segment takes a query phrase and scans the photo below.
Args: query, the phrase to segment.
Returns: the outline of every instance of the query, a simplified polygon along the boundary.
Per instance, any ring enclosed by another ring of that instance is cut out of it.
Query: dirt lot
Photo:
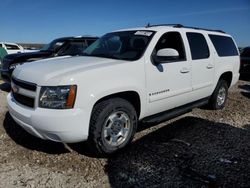
[[[231,90],[226,108],[221,111],[212,111],[201,109],[196,109],[192,112],[162,124],[149,127],[149,125],[141,125],[132,144],[126,150],[119,154],[108,159],[102,158],[94,158],[88,150],[85,143],[77,144],[66,146],[62,144],[45,141],[36,138],[28,134],[24,131],[13,121],[8,112],[6,105],[6,98],[5,85],[0,83],[0,181],[0,187],[250,187],[250,83],[245,81],[241,81]]]

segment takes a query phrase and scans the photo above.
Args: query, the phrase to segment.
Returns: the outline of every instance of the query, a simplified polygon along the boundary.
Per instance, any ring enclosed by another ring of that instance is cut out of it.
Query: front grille
[[[36,91],[36,84],[23,81],[21,81],[17,79],[12,77],[12,82],[16,85],[21,87],[22,88],[33,91]]]
[[[17,102],[25,106],[29,107],[34,108],[35,104],[35,98],[32,96],[28,96],[31,95],[30,92],[25,92],[25,90],[29,90],[30,91],[35,92],[37,87],[36,84],[27,82],[25,81],[19,80],[13,77],[12,76],[11,82],[12,80],[12,93],[13,97],[16,101]],[[20,92],[19,89],[20,88],[25,89]]]
[[[28,97],[17,93],[12,92],[14,99],[19,103],[25,106],[27,106],[33,108],[34,108],[35,99],[33,98]]]

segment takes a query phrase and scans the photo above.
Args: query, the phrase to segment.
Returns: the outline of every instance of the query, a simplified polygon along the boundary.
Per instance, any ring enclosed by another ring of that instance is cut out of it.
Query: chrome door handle
[[[207,69],[211,69],[215,67],[214,66],[213,64],[208,64],[207,67]]]
[[[191,71],[187,68],[185,67],[181,69],[180,72],[183,73],[187,73]]]

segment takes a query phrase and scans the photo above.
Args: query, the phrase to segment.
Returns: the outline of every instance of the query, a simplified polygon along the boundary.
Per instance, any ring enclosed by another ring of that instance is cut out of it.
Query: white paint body
[[[25,95],[30,96],[34,96],[36,101],[34,108],[26,107],[15,101],[11,93],[8,96],[8,104],[10,113],[16,122],[33,135],[46,139],[63,142],[70,143],[82,141],[88,138],[90,118],[93,107],[97,101],[106,96],[117,93],[127,91],[132,91],[137,92],[140,98],[141,110],[139,119],[164,111],[207,97],[211,96],[221,75],[225,72],[229,71],[233,73],[231,86],[237,82],[239,77],[239,69],[240,63],[239,56],[225,57],[219,57],[210,40],[208,34],[213,34],[226,36],[230,36],[222,33],[182,28],[165,27],[138,28],[130,30],[148,30],[156,32],[143,55],[139,60],[133,61],[126,61],[113,59],[93,57],[64,57],[47,59],[25,64],[15,69],[13,76],[17,79],[37,84],[37,89],[34,93],[24,89],[19,90]],[[186,60],[178,62],[161,64],[159,68],[151,63],[151,54],[157,42],[162,35],[170,31],[176,31],[180,33],[183,39],[186,53]],[[69,110],[58,110],[38,108],[38,99],[41,86],[58,86],[60,85],[77,85],[77,94],[74,108]],[[209,46],[210,56],[208,59],[196,60],[192,60],[186,33],[186,32],[193,32],[202,33],[205,37]],[[150,95],[152,92],[168,90],[157,95]]]

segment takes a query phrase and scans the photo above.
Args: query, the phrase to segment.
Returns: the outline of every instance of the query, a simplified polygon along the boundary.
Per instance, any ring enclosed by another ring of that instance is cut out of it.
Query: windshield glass
[[[60,40],[55,40],[50,43],[44,46],[41,50],[42,51],[50,51],[57,52],[60,48],[65,42],[66,41]]]
[[[87,48],[87,45],[85,41],[67,41],[69,42],[65,42],[65,43],[60,49],[57,53],[58,56],[66,55],[70,55],[74,56],[78,55],[82,55],[84,50]]]
[[[96,41],[91,45],[84,51],[84,55],[89,56],[103,57],[116,59],[127,60],[136,60],[140,58],[143,54],[146,48],[154,34],[154,32],[152,31],[124,31],[120,32],[108,33]]]

